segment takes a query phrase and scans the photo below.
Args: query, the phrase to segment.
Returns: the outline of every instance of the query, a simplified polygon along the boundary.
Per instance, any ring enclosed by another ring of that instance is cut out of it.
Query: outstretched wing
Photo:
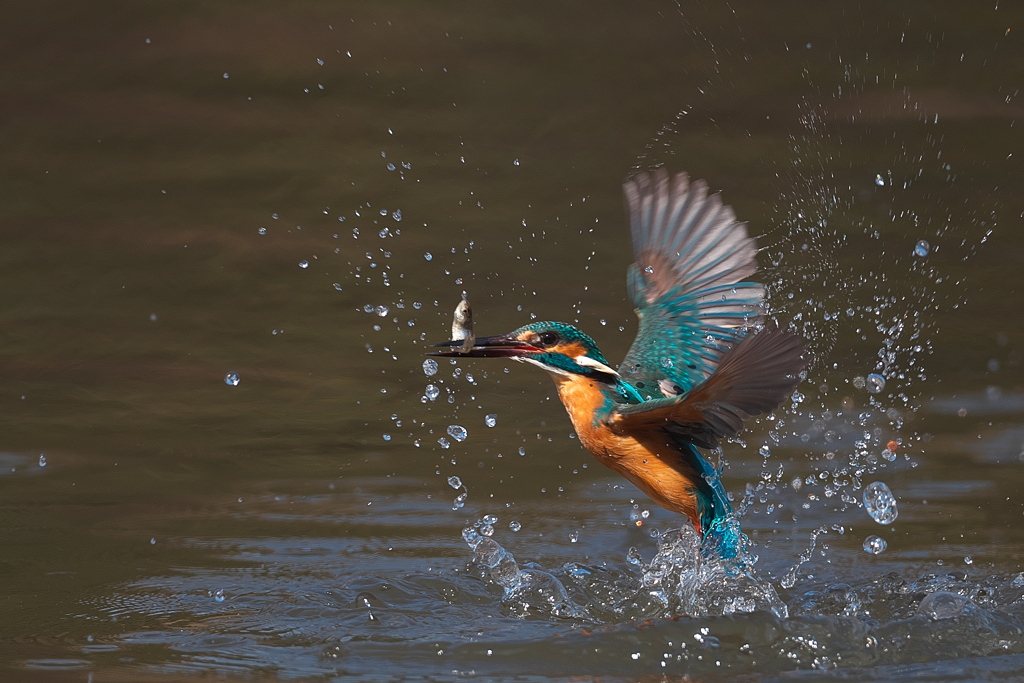
[[[745,337],[722,356],[719,366],[710,377],[691,391],[678,397],[657,399],[638,404],[616,406],[608,419],[608,424],[616,434],[632,434],[663,430],[686,442],[705,448],[715,448],[720,439],[736,435],[747,418],[774,410],[799,382],[799,374],[805,365],[803,340],[783,330],[767,328]]]
[[[663,168],[651,173],[639,173],[623,185],[636,262],[629,267],[628,286],[640,322],[637,336],[618,371],[647,398],[685,393],[706,379],[717,368],[723,353],[742,337],[744,327],[760,318],[764,288],[758,283],[741,281],[756,271],[756,245],[730,207],[723,205],[718,195],[709,195],[705,181],[691,181],[684,172],[671,177]]]

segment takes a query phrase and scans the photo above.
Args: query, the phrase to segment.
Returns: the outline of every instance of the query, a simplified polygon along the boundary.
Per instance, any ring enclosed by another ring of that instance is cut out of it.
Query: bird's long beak
[[[450,350],[427,352],[429,356],[448,357],[525,357],[544,351],[528,343],[521,341],[507,334],[488,337],[476,338],[474,345],[470,350],[464,352],[459,348],[452,349],[452,347],[462,347],[463,341],[447,341],[433,344],[433,347],[446,347]]]

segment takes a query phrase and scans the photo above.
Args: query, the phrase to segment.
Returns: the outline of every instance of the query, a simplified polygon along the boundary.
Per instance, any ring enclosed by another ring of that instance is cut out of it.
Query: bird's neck
[[[556,386],[559,396],[569,415],[578,434],[583,438],[592,431],[597,423],[603,420],[616,404],[625,402],[620,396],[617,383],[576,374],[562,374],[551,372],[550,374]]]

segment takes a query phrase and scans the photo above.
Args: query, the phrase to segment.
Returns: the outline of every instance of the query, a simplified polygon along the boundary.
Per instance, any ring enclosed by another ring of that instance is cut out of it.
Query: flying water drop
[[[866,487],[863,494],[863,501],[866,509],[873,520],[880,524],[885,525],[891,524],[898,517],[898,511],[896,501],[889,487],[884,482],[873,482]]]
[[[431,358],[427,358],[429,359],[424,360],[422,365],[424,374],[429,377],[435,375],[438,370],[438,363]]]
[[[887,542],[882,538],[876,535],[871,535],[864,539],[863,546],[864,551],[873,554],[879,554],[887,548]]]
[[[924,257],[928,255],[930,251],[930,244],[925,240],[919,240],[916,245],[913,252],[915,256],[920,257]]]
[[[866,388],[869,393],[877,394],[883,391],[886,384],[886,380],[882,375],[875,373],[871,373],[866,377],[865,382]]]
[[[464,441],[468,435],[468,431],[463,427],[459,425],[450,425],[447,429],[447,433],[458,442]]]
[[[47,459],[45,455],[46,454],[40,454],[38,462],[39,467],[46,467],[47,463]]]
[[[448,478],[448,483],[452,488],[457,489],[462,487],[463,485],[461,481],[460,477],[453,475]]]
[[[439,389],[436,385],[432,384],[428,384],[425,390],[425,396],[428,400],[432,402],[436,400],[440,393]]]
[[[299,267],[303,269],[307,269],[309,266],[309,262],[305,260],[303,260],[298,263]]]
[[[239,375],[235,372],[228,372],[225,376],[224,380],[227,385],[233,386],[237,386],[240,381]]]
[[[497,415],[495,414],[488,414],[485,418],[485,423],[487,427],[495,427],[496,423]]]

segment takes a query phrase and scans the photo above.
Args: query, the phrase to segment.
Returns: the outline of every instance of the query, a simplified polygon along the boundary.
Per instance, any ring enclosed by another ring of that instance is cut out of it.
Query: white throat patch
[[[585,355],[581,355],[573,359],[579,365],[596,369],[601,372],[609,374],[618,377],[619,373],[606,365]]]
[[[581,355],[573,358],[574,362],[583,367],[589,367],[608,374],[618,377],[619,373],[606,365],[585,355]],[[571,372],[549,366],[533,358],[527,357],[513,357],[513,360],[532,364],[545,370],[550,373],[565,376],[571,376],[575,374]]]

